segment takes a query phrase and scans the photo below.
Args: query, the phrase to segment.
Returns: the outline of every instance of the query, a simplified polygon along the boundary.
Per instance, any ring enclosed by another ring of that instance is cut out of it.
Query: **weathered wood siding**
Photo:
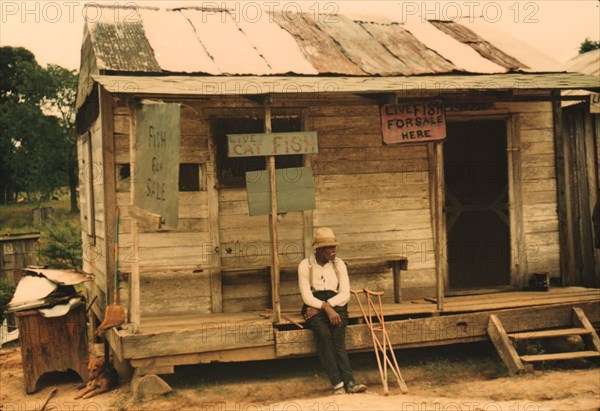
[[[140,304],[142,316],[175,314],[182,313],[209,313],[211,296],[208,273],[194,268],[208,265],[210,252],[213,248],[210,243],[208,205],[206,186],[206,164],[208,153],[206,127],[200,110],[189,105],[183,105],[181,109],[181,138],[180,163],[200,163],[200,192],[179,192],[179,224],[175,230],[156,231],[140,229],[138,244],[134,244],[131,235],[131,218],[129,214],[131,199],[129,191],[120,191],[116,193],[116,203],[120,210],[119,265],[121,271],[130,272],[132,263],[139,262],[141,287]],[[115,165],[129,164],[130,109],[115,99],[114,130],[115,152]],[[128,283],[122,283],[120,297],[126,302],[128,295]],[[132,166],[133,173],[131,178],[135,178],[135,165]]]
[[[315,158],[314,168],[316,195],[316,209],[313,214],[313,227],[328,226],[332,227],[340,243],[339,254],[344,259],[381,256],[383,262],[388,255],[406,255],[409,259],[409,270],[401,274],[402,297],[410,297],[425,293],[431,296],[435,282],[435,262],[429,198],[429,174],[427,146],[422,144],[386,146],[382,144],[378,105],[372,104],[346,107],[316,107],[309,110],[313,129],[319,133],[319,153]],[[365,286],[385,291],[388,299],[393,297],[393,282],[389,269],[384,265],[377,267],[366,267],[359,272],[350,272],[352,288],[360,289]]]
[[[82,211],[91,197],[94,203],[93,210],[94,233],[89,233],[87,224],[82,218],[83,271],[95,275],[94,285],[104,294],[99,296],[101,305],[107,292],[106,257],[108,251],[105,244],[106,237],[105,230],[104,188],[102,174],[103,155],[102,150],[102,132],[101,121],[99,117],[90,128],[91,159],[92,163],[91,168],[80,167],[79,174],[80,199]],[[79,159],[84,159],[82,140],[80,137],[77,148]],[[91,178],[93,193],[88,193],[87,184]]]
[[[37,242],[40,236],[39,234],[26,234],[24,235],[12,235],[0,237],[0,279],[5,279],[16,285],[19,279],[17,272],[29,265],[37,265]]]
[[[393,278],[384,260],[390,255],[406,255],[409,260],[408,270],[401,273],[402,299],[435,295],[435,254],[431,215],[429,158],[426,144],[383,146],[380,133],[379,109],[375,102],[357,97],[347,96],[338,100],[316,99],[275,100],[273,106],[293,110],[303,109],[305,129],[319,134],[319,155],[306,156],[315,176],[316,211],[289,213],[279,218],[280,259],[283,266],[281,277],[281,300],[283,310],[296,310],[300,306],[295,267],[305,253],[306,231],[321,226],[332,226],[340,242],[339,256],[348,260],[361,257],[381,257],[381,263],[356,268],[350,273],[352,288],[368,287],[385,291],[388,302],[393,298]],[[216,211],[211,216],[210,191],[214,184],[215,147],[210,140],[209,117],[219,110],[229,114],[228,107],[256,110],[260,106],[248,100],[236,98],[230,102],[214,98],[205,100],[187,100],[182,102],[182,123],[181,163],[200,163],[201,192],[180,193],[180,220],[177,229],[163,232],[141,231],[139,244],[133,244],[130,237],[131,221],[128,215],[130,196],[126,191],[116,193],[116,203],[121,210],[119,265],[127,273],[133,260],[139,258],[141,274],[141,307],[143,315],[211,312],[215,298],[219,298],[225,313],[268,308],[271,303],[270,278],[265,268],[270,265],[270,241],[267,216],[249,216],[245,188],[218,188]],[[481,116],[502,114],[516,121],[520,142],[521,175],[522,221],[525,244],[512,243],[512,248],[523,247],[527,272],[547,271],[555,276],[559,273],[558,227],[551,104],[547,103],[495,103],[493,108],[470,114],[474,120]],[[114,125],[115,161],[116,165],[129,163],[129,109],[115,97]],[[208,267],[215,265],[215,254],[220,273],[216,283]],[[126,282],[120,295],[127,296]]]
[[[526,270],[526,279],[533,272],[549,272],[552,277],[560,277],[560,259],[558,229],[557,194],[552,106],[550,102],[534,102],[532,103],[495,103],[499,107],[506,106],[513,115],[518,116],[520,139],[521,168],[520,172],[521,180],[522,217],[525,240],[525,244],[512,244],[513,247],[522,247]]]

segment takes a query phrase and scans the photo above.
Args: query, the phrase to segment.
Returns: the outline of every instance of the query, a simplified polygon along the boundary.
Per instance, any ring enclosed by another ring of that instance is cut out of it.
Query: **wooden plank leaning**
[[[395,376],[399,386],[403,394],[408,393],[408,388],[402,376],[394,353],[392,344],[386,329],[381,296],[385,293],[373,291],[365,288],[361,291],[350,290],[355,296],[364,319],[371,333],[373,341],[374,351],[377,361],[384,390],[384,394],[388,395],[387,369],[388,365]],[[365,311],[360,296],[363,292],[366,296],[367,313]],[[377,319],[379,326],[375,327],[373,321],[373,314]],[[373,302],[372,297],[377,297],[378,301],[378,308]],[[380,336],[375,332],[381,332]]]

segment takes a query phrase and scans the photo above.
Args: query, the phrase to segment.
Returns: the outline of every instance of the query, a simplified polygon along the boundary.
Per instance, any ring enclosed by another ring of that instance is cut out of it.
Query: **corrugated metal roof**
[[[469,19],[470,27],[456,22],[426,21],[417,19],[401,22],[346,17],[342,15],[315,16],[311,14],[269,13],[265,11],[259,19],[242,18],[226,10],[187,8],[165,10],[150,8],[129,8],[127,13],[107,13],[113,16],[121,16],[121,20],[109,19],[87,23],[100,69],[122,72],[161,73],[193,73],[215,75],[302,75],[401,76],[462,72],[481,74],[521,72],[549,72],[562,71],[560,65],[549,58],[528,58],[514,53],[522,43],[505,35],[494,35],[490,29]]]
[[[567,62],[567,70],[570,72],[577,72],[587,74],[595,77],[597,82],[597,86],[600,87],[600,49],[596,49],[579,55]],[[583,102],[591,93],[585,90],[565,90],[560,94],[567,96],[581,96],[584,98],[580,101],[562,101],[562,107],[569,107]]]
[[[281,77],[247,76],[240,77],[224,76],[205,77],[201,76],[155,76],[93,75],[92,79],[105,87],[109,92],[113,91],[121,93],[158,95],[202,95],[206,96],[225,95],[250,95],[283,93],[310,96],[340,93],[397,93],[417,91],[447,91],[521,89],[563,89],[600,88],[597,77],[576,73],[557,73],[535,74],[509,73],[507,74],[475,75],[436,75],[413,77],[407,76],[385,77],[340,77],[306,76]]]
[[[479,36],[468,28],[454,22],[436,21],[430,22],[438,29],[454,38],[458,41],[471,47],[483,57],[501,66],[510,71],[528,69],[530,68],[513,57],[508,55],[490,43]]]
[[[597,49],[581,54],[567,62],[567,70],[571,72],[578,72],[582,73],[596,76],[600,78],[600,49]]]

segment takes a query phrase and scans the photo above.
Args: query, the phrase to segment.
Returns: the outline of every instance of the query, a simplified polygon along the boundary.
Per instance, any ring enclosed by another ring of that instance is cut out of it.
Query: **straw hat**
[[[316,229],[314,236],[313,248],[315,249],[323,247],[337,246],[338,244],[332,229],[328,227],[321,227]]]

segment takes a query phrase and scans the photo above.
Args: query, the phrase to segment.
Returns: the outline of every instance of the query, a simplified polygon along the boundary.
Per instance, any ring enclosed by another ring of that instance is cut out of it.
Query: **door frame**
[[[489,120],[504,121],[506,125],[507,151],[508,184],[510,255],[510,284],[506,286],[491,287],[471,292],[464,290],[449,291],[449,270],[447,258],[448,245],[447,240],[447,230],[445,218],[445,206],[446,195],[444,173],[438,174],[436,184],[442,183],[442,200],[438,202],[438,207],[443,207],[438,215],[439,243],[445,251],[439,261],[440,267],[438,268],[444,280],[444,295],[448,296],[475,293],[495,292],[505,290],[518,289],[525,285],[525,274],[527,273],[526,246],[523,226],[521,184],[522,162],[521,163],[519,117],[518,113],[508,113],[488,114],[480,113],[469,115],[448,113],[446,123],[482,121]],[[436,160],[442,164],[437,165],[443,170],[445,165],[445,160],[442,151]]]

